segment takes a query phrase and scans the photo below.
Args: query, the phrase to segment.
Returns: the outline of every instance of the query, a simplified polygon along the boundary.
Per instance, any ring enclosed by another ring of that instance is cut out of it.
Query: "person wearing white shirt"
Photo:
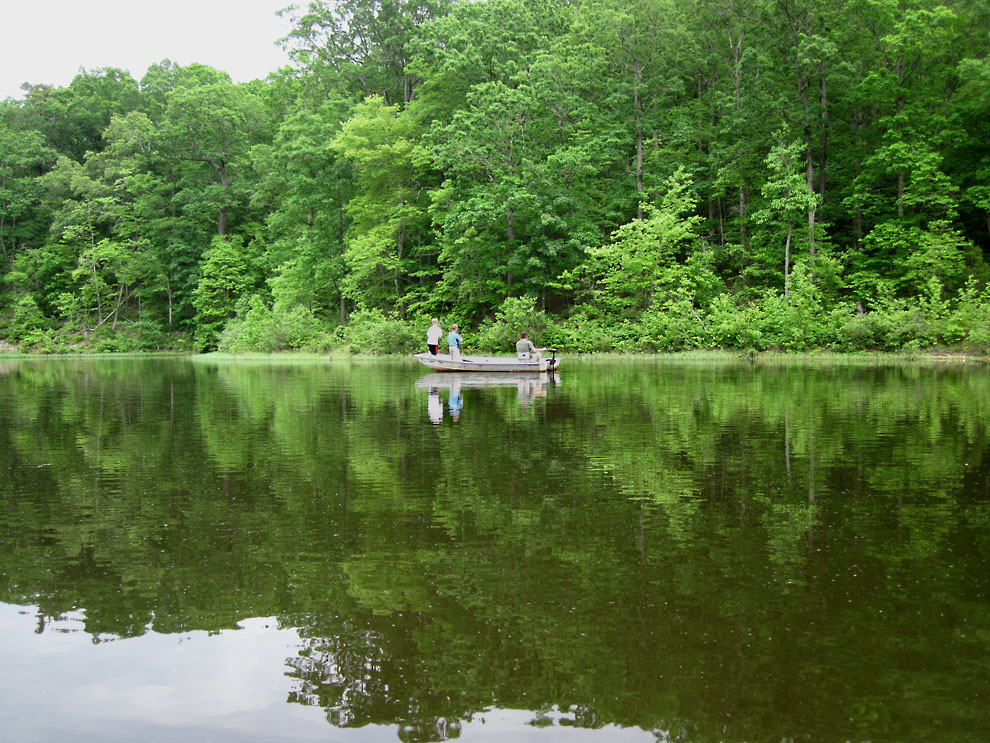
[[[434,356],[438,354],[438,348],[443,333],[442,328],[439,324],[438,318],[433,318],[431,324],[426,333],[427,344],[430,353]]]

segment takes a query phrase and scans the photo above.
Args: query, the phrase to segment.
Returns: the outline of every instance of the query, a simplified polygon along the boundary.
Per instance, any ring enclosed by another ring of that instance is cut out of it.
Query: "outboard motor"
[[[551,374],[555,372],[557,364],[555,356],[558,350],[557,348],[548,348],[547,351],[551,353],[551,358],[547,366],[547,371]]]

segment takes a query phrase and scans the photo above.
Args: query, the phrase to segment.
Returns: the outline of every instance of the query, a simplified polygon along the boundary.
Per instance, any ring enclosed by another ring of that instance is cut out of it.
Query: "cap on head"
[[[438,319],[439,318],[432,318],[432,323],[435,324],[439,322]]]

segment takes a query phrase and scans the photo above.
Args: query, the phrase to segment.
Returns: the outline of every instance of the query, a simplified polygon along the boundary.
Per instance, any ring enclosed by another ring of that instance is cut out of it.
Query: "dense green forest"
[[[884,350],[953,346],[981,352],[990,348],[990,42],[990,9],[975,0],[950,0],[936,7],[918,0],[483,0],[320,0],[287,12],[294,28],[284,41],[294,64],[264,80],[235,85],[225,72],[201,65],[155,64],[140,79],[115,68],[81,71],[66,89],[28,83],[23,99],[0,101],[0,348],[43,351],[163,349],[403,351],[420,345],[430,315],[461,324],[468,349],[501,347],[524,325],[541,341],[574,351],[710,348]]]

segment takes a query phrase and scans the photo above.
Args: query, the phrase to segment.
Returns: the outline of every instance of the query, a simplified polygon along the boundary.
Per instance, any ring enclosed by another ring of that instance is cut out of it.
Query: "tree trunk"
[[[102,316],[102,307],[99,286],[99,281],[96,262],[94,259],[92,262],[92,267],[94,279],[94,291],[96,296],[97,308],[97,323]]]
[[[231,185],[233,178],[228,175],[226,168],[226,162],[217,163],[211,162],[217,172],[224,195],[226,198],[227,188]],[[220,209],[217,220],[217,234],[223,236],[227,236],[227,222],[228,212],[227,214],[228,205],[224,204]]]
[[[729,46],[732,51],[732,74],[734,81],[735,107],[737,114],[741,115],[742,105],[742,72],[741,65],[744,33],[740,28],[736,41],[733,42],[731,30],[727,30]],[[745,260],[748,235],[746,216],[747,202],[745,183],[741,181],[739,187],[739,222],[741,255],[740,264],[740,276],[742,276],[745,265]]]
[[[340,179],[335,180],[337,200],[337,230],[338,246],[343,246],[345,236],[343,198],[341,191]],[[347,315],[346,310],[346,298],[340,285],[340,280],[336,282],[340,296],[340,325],[342,326],[346,324]]]
[[[634,127],[636,151],[635,168],[636,185],[638,198],[637,209],[637,219],[643,219],[642,199],[643,189],[643,142],[641,112],[641,103],[639,85],[642,74],[641,69],[637,66],[635,71],[636,81],[634,89]]]
[[[903,110],[904,102],[903,89],[904,75],[902,61],[899,57],[895,64],[895,72],[897,77],[898,87],[898,93],[895,106],[898,117],[900,116]],[[903,199],[905,188],[905,171],[903,167],[898,168],[897,197],[897,209],[898,217],[903,217],[905,212]]]
[[[732,73],[734,80],[736,106],[738,111],[741,100],[741,52],[744,33],[740,29],[736,42],[733,43],[731,30],[727,28],[727,34],[729,46],[732,51],[733,64]]]
[[[785,298],[789,296],[789,279],[790,257],[790,252],[792,236],[792,223],[790,219],[788,219],[787,226],[787,233],[785,245],[785,256],[784,279],[784,294]]]
[[[748,226],[746,218],[748,204],[746,191],[744,185],[740,185],[739,190],[740,241],[741,253],[739,272],[742,278],[746,264],[748,236]]]
[[[2,268],[6,269],[8,268],[7,261],[7,254],[5,242],[3,234],[5,223],[4,215],[0,214],[0,255],[2,255],[2,262],[3,260]]]
[[[796,59],[792,61],[795,66],[794,72],[802,113],[807,173],[807,188],[810,193],[815,193],[814,182],[814,163],[808,93],[808,80],[802,73]],[[803,17],[799,17],[793,14],[791,8],[785,4],[784,11],[791,33],[790,53],[798,49],[799,36],[809,31],[808,11],[806,9]],[[809,249],[812,256],[815,252],[815,231],[816,211],[815,206],[811,206],[808,211]],[[788,244],[790,241],[790,222],[789,227]]]
[[[711,171],[709,171],[707,189],[708,193],[709,215],[709,222],[714,222],[717,210],[721,223],[721,197],[717,197],[718,203],[716,206],[716,199],[712,196],[715,190]],[[707,150],[706,154],[708,162],[713,162],[714,158],[713,149],[713,138],[709,137],[707,143]],[[714,131],[716,123],[716,116],[713,108],[709,119],[710,131]]]
[[[863,233],[863,213],[861,208],[857,205],[853,212],[853,223],[854,245],[857,250],[861,248]]]
[[[904,168],[899,168],[898,171],[897,194],[897,211],[898,217],[903,217],[905,212],[904,207],[904,201],[903,201],[905,189],[905,172]]]
[[[717,200],[718,206],[718,223],[719,243],[720,247],[724,249],[726,244],[725,229],[725,201],[720,195]]]
[[[393,282],[396,295],[396,301],[400,318],[405,321],[405,310],[401,295],[400,276],[401,263],[403,255],[404,249],[405,231],[404,227],[400,227],[398,231],[396,244],[397,260],[393,272]]]
[[[862,244],[863,230],[863,212],[860,203],[855,203],[853,210],[853,232],[854,246],[856,250],[860,249]],[[857,121],[855,122],[853,136],[854,146],[858,148],[862,143],[862,131],[865,126],[861,117],[857,117]],[[862,163],[858,156],[853,159],[853,176],[854,180],[862,173]]]
[[[826,198],[826,171],[828,140],[828,119],[827,96],[827,82],[823,64],[819,62],[820,86],[821,96],[820,100],[821,106],[821,134],[819,164],[819,175],[818,192],[823,206]]]
[[[514,210],[507,202],[507,218],[506,231],[507,241],[510,251],[514,240]],[[508,260],[512,255],[506,255],[506,296],[510,295],[512,287],[512,274],[508,267]]]
[[[113,321],[111,327],[113,331],[115,331],[118,318],[118,312],[120,307],[122,303],[122,299],[124,291],[124,284],[121,284],[118,294],[117,302],[115,308],[113,312]]]
[[[812,152],[812,146],[810,126],[805,125],[807,185],[809,193],[815,194],[814,181],[814,164]],[[809,249],[810,256],[814,256],[816,251],[815,233],[816,215],[816,207],[813,202],[808,211]]]

